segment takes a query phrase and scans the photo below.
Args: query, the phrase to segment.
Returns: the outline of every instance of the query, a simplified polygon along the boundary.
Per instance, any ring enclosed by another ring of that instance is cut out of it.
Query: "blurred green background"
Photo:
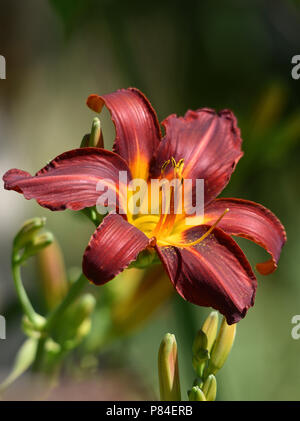
[[[223,195],[249,199],[266,205],[281,219],[287,230],[288,239],[276,272],[265,278],[257,274],[259,284],[255,305],[238,325],[236,341],[229,359],[219,376],[219,400],[300,400],[300,342],[291,338],[291,318],[300,312],[300,227],[299,223],[300,203],[299,189],[300,171],[300,81],[291,78],[291,57],[300,53],[300,18],[299,1],[278,0],[209,2],[192,0],[184,2],[172,0],[146,2],[134,1],[99,0],[0,1],[0,52],[7,60],[7,79],[0,81],[1,174],[13,167],[35,172],[60,153],[79,146],[82,136],[89,131],[93,114],[84,103],[90,93],[108,93],[123,87],[136,86],[147,95],[161,120],[171,113],[184,114],[186,110],[207,107],[232,109],[236,115],[242,132],[244,155]],[[183,394],[192,383],[191,346],[194,335],[209,311],[186,303],[175,294],[160,306],[144,324],[124,338],[120,338],[99,349],[85,344],[71,356],[63,369],[65,388],[56,393],[55,398],[98,399],[156,399],[158,395],[157,354],[160,341],[166,332],[175,333],[179,347],[179,357]],[[9,261],[13,236],[23,221],[31,216],[47,216],[47,227],[54,233],[62,248],[68,268],[80,267],[83,251],[94,229],[90,222],[69,212],[52,213],[14,193],[1,188],[1,234],[0,313],[7,318],[7,340],[0,340],[0,381],[11,367],[15,353],[24,339],[20,329],[21,313],[12,283]],[[27,287],[37,308],[43,311],[42,293],[34,259],[24,271]],[[247,241],[239,241],[252,264],[266,257],[265,252]],[[108,113],[104,112],[101,118],[106,147],[112,146],[114,131]],[[99,333],[110,316],[101,311],[93,320],[93,338]],[[26,378],[17,382],[15,395],[25,399],[31,397]],[[101,288],[90,287],[89,291],[103,299]]]

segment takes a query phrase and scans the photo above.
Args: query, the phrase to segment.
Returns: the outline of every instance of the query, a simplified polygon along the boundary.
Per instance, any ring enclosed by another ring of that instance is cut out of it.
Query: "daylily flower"
[[[99,180],[112,180],[112,184],[107,188],[116,190],[117,206],[125,214],[108,213],[91,238],[83,256],[83,272],[89,280],[98,285],[105,284],[137,259],[142,251],[156,252],[178,293],[185,299],[197,305],[213,307],[225,315],[229,324],[239,321],[254,303],[257,281],[249,263],[232,236],[240,236],[251,240],[264,248],[271,256],[270,260],[256,266],[260,274],[269,274],[276,269],[281,250],[286,240],[285,230],[279,220],[265,207],[250,201],[232,198],[215,199],[227,184],[237,163],[242,156],[240,131],[232,111],[224,110],[218,113],[211,109],[205,108],[187,112],[183,118],[172,114],[162,122],[166,134],[162,136],[156,113],[144,95],[136,89],[129,87],[104,96],[90,95],[87,101],[88,106],[96,112],[101,112],[104,105],[109,109],[116,131],[113,153],[101,148],[90,147],[71,150],[57,157],[34,176],[14,168],[4,175],[5,188],[22,193],[26,199],[36,199],[40,205],[53,210],[73,209],[78,210],[95,205],[99,196],[96,186]],[[119,171],[127,171],[128,179],[141,178],[149,183],[151,179],[164,177],[196,180],[205,179],[205,214],[201,224],[194,226],[186,226],[185,215],[176,214],[170,201],[170,213],[131,215],[121,191],[127,186],[119,186]]]

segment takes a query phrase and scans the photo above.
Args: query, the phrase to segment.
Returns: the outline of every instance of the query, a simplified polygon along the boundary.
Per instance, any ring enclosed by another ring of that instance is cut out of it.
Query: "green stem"
[[[60,304],[49,314],[46,320],[35,311],[31,303],[23,285],[21,275],[21,269],[22,257],[19,256],[17,251],[14,248],[12,256],[12,274],[17,294],[21,305],[25,314],[36,330],[39,330],[41,333],[35,358],[33,365],[33,370],[38,371],[43,364],[43,360],[46,340],[50,335],[52,330],[59,321],[61,316],[69,306],[71,304],[77,299],[87,282],[86,278],[82,273],[80,276],[72,285],[67,294]]]
[[[17,294],[22,307],[25,314],[33,325],[37,327],[40,327],[41,322],[41,318],[40,317],[35,311],[29,299],[22,282],[21,275],[20,264],[16,263],[13,259],[12,264],[12,270],[13,278]]]
[[[34,372],[38,372],[39,371],[41,366],[42,366],[44,352],[44,348],[46,340],[46,338],[42,336],[39,340],[38,343],[37,349],[32,369]]]
[[[64,312],[69,306],[71,304],[76,300],[85,286],[87,282],[86,278],[82,273],[79,278],[73,283],[67,295],[62,301],[53,311],[47,318],[44,330],[49,333]]]
[[[87,281],[86,277],[82,273],[79,278],[73,283],[67,294],[60,304],[50,313],[46,320],[46,324],[44,325],[43,330],[47,336],[42,336],[39,341],[38,347],[35,359],[33,366],[33,371],[40,371],[43,364],[43,360],[46,338],[50,336],[51,332],[62,315],[69,306],[71,304],[76,300],[85,286]]]

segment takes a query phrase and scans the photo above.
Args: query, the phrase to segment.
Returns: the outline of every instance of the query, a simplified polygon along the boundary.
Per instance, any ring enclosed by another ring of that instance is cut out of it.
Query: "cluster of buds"
[[[216,374],[223,366],[230,352],[234,341],[236,329],[236,324],[228,325],[225,318],[223,317],[219,331],[218,330],[218,313],[214,310],[206,319],[202,327],[198,332],[194,342],[192,350],[193,356],[192,360],[194,369],[196,373],[197,377],[192,388],[188,393],[190,401],[213,401],[216,399],[217,387]]]
[[[192,387],[188,392],[188,397],[190,401],[213,401],[216,399],[217,389],[216,373],[222,368],[231,350],[234,341],[236,329],[236,325],[228,325],[225,318],[223,317],[220,328],[218,330],[219,319],[217,311],[213,311],[207,318],[202,327],[198,332],[194,341],[192,349],[192,359],[193,367],[197,376]],[[181,401],[179,369],[178,368],[178,353],[176,340],[174,335],[167,333],[160,346],[158,358],[158,368],[161,400],[166,401]]]
[[[44,229],[46,219],[37,217],[26,221],[16,235],[13,243],[12,258],[12,270],[16,291],[24,314],[22,324],[23,330],[27,338],[21,347],[15,359],[12,371],[0,385],[0,393],[4,392],[12,383],[31,366],[40,363],[45,373],[51,373],[68,352],[78,346],[88,334],[91,328],[91,318],[96,302],[95,298],[90,294],[85,294],[75,300],[69,302],[64,311],[64,324],[54,318],[60,310],[65,296],[72,287],[67,278],[62,253],[52,234]],[[21,269],[30,257],[37,255],[38,259],[42,289],[44,293],[46,306],[50,313],[45,317],[37,313],[33,307],[22,282]],[[43,354],[41,359],[39,351],[43,345]]]

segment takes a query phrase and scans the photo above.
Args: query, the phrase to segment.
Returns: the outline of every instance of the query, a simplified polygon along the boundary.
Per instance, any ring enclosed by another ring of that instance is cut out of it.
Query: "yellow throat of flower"
[[[192,227],[185,224],[185,219],[186,215],[182,213],[178,215],[175,208],[177,202],[182,204],[183,191],[184,187],[182,174],[184,165],[184,160],[180,159],[177,163],[173,157],[162,165],[160,178],[158,179],[161,183],[159,188],[158,197],[151,196],[151,183],[148,183],[148,197],[144,199],[146,210],[141,203],[140,209],[143,210],[136,215],[128,213],[127,217],[129,222],[144,233],[149,238],[155,238],[157,246],[165,246],[188,247],[198,244],[206,238],[214,229],[220,221],[229,210],[227,208],[208,230],[197,240],[186,243],[183,238],[183,232]],[[171,180],[178,184],[176,189],[174,185],[169,188],[167,195],[164,189],[164,181]],[[156,214],[151,213],[149,203],[149,197],[153,205],[153,200],[157,201],[156,205],[159,210]],[[173,171],[164,179],[164,174],[166,169],[171,162]],[[180,201],[178,196],[181,196],[181,202]],[[202,223],[205,224],[205,217]]]

